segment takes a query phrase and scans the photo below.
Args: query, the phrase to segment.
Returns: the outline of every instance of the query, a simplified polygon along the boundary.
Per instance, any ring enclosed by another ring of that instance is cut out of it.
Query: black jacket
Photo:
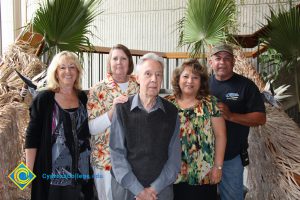
[[[26,133],[25,148],[36,148],[37,150],[33,171],[36,177],[32,183],[31,200],[47,200],[50,182],[41,176],[48,175],[52,173],[52,149],[51,142],[52,120],[52,114],[55,102],[54,97],[55,92],[49,91],[42,91],[35,97],[30,108],[30,121]],[[86,194],[84,199],[91,199],[93,194],[93,179],[91,178],[87,184],[83,185],[82,190],[83,194]],[[86,119],[80,132],[78,135],[88,142],[90,135],[88,125],[88,119]],[[87,102],[87,97],[84,92],[80,92],[78,95],[80,101],[85,107]],[[94,174],[93,173],[90,167],[90,175]]]

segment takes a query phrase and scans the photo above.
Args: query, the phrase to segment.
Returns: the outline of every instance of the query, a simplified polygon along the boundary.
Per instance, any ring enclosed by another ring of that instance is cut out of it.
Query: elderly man
[[[176,107],[172,104],[158,96],[163,78],[163,59],[152,52],[141,57],[137,65],[137,80],[140,85],[140,92],[134,96],[131,96],[126,103],[117,105],[113,118],[111,128],[110,143],[113,179],[112,180],[112,187],[113,199],[118,200],[130,200],[134,199],[141,200],[152,200],[156,199],[173,200],[173,190],[172,186],[180,169],[180,160],[179,121]]]
[[[247,154],[249,127],[254,126],[263,125],[266,121],[265,107],[259,91],[256,85],[250,80],[233,72],[234,63],[235,63],[232,47],[226,44],[222,44],[215,46],[212,50],[212,55],[209,62],[215,74],[210,79],[210,87],[212,94],[218,98],[219,100],[218,106],[224,119],[225,119],[227,132],[227,143],[223,167],[223,173],[221,182],[219,186],[221,198],[223,200],[243,200],[243,174],[244,166],[248,164],[248,158]]]

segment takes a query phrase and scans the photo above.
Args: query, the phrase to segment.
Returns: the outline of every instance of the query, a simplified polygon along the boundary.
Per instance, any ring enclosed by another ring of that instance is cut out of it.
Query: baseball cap
[[[228,53],[232,55],[233,55],[233,49],[230,45],[226,44],[221,44],[217,45],[212,48],[211,55],[213,55],[219,52],[222,52],[223,51]]]

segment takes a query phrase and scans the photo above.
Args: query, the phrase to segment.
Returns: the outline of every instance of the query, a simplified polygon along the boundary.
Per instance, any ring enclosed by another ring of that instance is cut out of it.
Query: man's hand
[[[158,195],[156,191],[155,192],[154,188],[150,187],[148,188],[146,188],[146,189],[154,199],[158,199],[157,196]]]
[[[262,112],[251,112],[242,114],[240,113],[234,113],[230,111],[229,107],[225,104],[220,102],[217,105],[222,115],[222,116],[225,120],[240,124],[246,126],[257,126],[265,124],[266,120],[266,113]]]
[[[146,188],[137,195],[136,200],[156,200],[157,198],[157,194],[155,190],[153,188],[149,187],[150,188]]]
[[[221,102],[220,101],[217,105],[221,113],[223,118],[226,120],[230,121],[232,114],[228,106],[225,104]]]

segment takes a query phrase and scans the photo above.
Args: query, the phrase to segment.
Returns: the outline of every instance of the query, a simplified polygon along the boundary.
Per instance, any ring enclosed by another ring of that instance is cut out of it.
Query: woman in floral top
[[[123,45],[119,44],[111,49],[108,58],[108,73],[106,79],[98,83],[90,89],[89,93],[87,106],[89,119],[89,126],[92,137],[91,142],[92,151],[91,156],[91,160],[94,171],[94,178],[98,194],[99,200],[112,200],[111,187],[111,177],[110,172],[111,166],[109,148],[109,140],[110,128],[112,117],[116,104],[125,102],[128,100],[128,96],[136,94],[139,88],[135,78],[132,74],[134,66],[131,54],[128,48]]]
[[[226,143],[226,131],[224,119],[221,117],[220,112],[217,107],[217,99],[209,94],[207,70],[195,59],[190,59],[185,62],[173,72],[172,86],[173,86],[174,95],[165,97],[170,101],[176,105],[179,111],[180,124],[180,137],[182,153],[181,171],[174,185],[174,200],[180,200],[207,199],[212,200],[217,199],[217,183],[221,180],[224,155]]]

